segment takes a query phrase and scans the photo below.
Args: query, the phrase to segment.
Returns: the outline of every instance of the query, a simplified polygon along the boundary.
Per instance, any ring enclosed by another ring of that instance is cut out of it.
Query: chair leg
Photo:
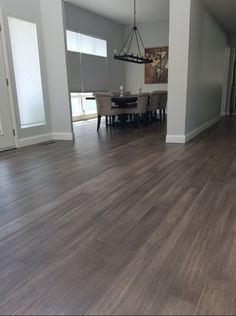
[[[115,122],[115,115],[113,115],[112,118],[112,126],[114,126]]]
[[[151,124],[151,119],[152,121],[151,116],[151,112],[149,111],[147,111],[147,123],[150,124]]]
[[[140,128],[140,116],[141,115],[137,114],[137,127]]]
[[[112,116],[109,116],[109,126],[111,129],[112,123]]]
[[[142,120],[144,126],[148,126],[147,125],[148,118],[147,113],[143,113],[141,116]]]
[[[107,115],[105,119],[106,121],[106,128],[108,128],[108,117]]]
[[[160,121],[162,121],[162,109],[160,107],[159,112]]]
[[[149,125],[149,112],[147,111],[144,115],[145,125]]]
[[[153,111],[151,111],[150,114],[150,120],[152,123],[153,119]]]
[[[126,117],[125,113],[124,115],[123,113],[121,116],[121,128],[123,129],[125,125]]]
[[[101,115],[98,115],[97,120],[97,132],[99,132],[101,121]]]
[[[135,124],[135,117],[132,113],[130,116],[131,122],[133,124]]]
[[[166,120],[166,115],[165,108],[163,108],[163,113],[164,123]]]
[[[155,115],[155,121],[159,121],[158,120],[157,110],[154,111]]]

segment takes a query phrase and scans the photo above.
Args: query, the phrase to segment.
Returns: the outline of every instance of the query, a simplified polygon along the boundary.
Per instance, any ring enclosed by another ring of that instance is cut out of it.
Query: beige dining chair
[[[124,94],[124,96],[130,96],[131,94],[131,92],[129,91],[125,91]]]
[[[159,108],[160,114],[160,120],[162,120],[162,113],[163,115],[163,120],[166,121],[166,109],[167,105],[168,93],[165,89],[164,91],[161,91],[160,100]]]
[[[150,97],[147,112],[148,110],[148,115],[150,112],[150,114],[151,120],[153,116],[153,112],[155,117],[157,116],[157,111],[160,107],[161,97],[161,95],[159,91],[153,91],[150,95]]]
[[[113,91],[112,94],[112,96],[116,97],[120,97],[120,91]],[[131,95],[131,92],[130,91],[126,91],[122,94],[125,96],[127,96]]]
[[[114,118],[116,115],[120,115],[123,113],[122,109],[120,109],[113,104],[112,101],[112,94],[107,92],[100,92],[98,93],[94,93],[95,98],[97,107],[97,113],[98,117],[97,126],[97,131],[99,131],[101,123],[101,120],[102,116],[105,116],[106,120],[106,129],[108,126],[108,119]]]
[[[120,96],[120,91],[114,91],[110,93],[113,95],[111,96],[118,97]]]
[[[140,93],[137,98],[137,102],[135,103],[128,104],[127,107],[124,108],[124,114],[133,115],[135,115],[138,125],[140,124],[140,116],[146,114],[148,106],[149,94],[150,93]]]

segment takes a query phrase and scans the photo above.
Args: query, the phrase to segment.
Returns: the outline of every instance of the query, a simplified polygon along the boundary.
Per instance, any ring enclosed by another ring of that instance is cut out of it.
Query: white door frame
[[[10,109],[12,120],[13,130],[14,128],[15,134],[14,140],[15,144],[15,147],[19,147],[18,136],[17,128],[15,111],[13,95],[12,89],[11,78],[9,63],[8,54],[7,52],[6,37],[5,29],[3,21],[3,15],[2,8],[0,5],[0,19],[1,33],[3,49],[4,59],[5,66],[7,79],[8,79],[8,93],[9,97]]]
[[[230,83],[229,77],[230,69],[231,47],[228,47],[226,49],[225,47],[225,51],[224,70],[224,78],[222,90],[221,109],[221,116],[225,116],[229,115],[228,110],[227,98],[228,96],[228,90]]]

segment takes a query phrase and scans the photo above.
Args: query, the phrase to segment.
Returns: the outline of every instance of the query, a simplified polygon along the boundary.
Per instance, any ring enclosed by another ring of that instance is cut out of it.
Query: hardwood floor
[[[185,315],[236,314],[236,118],[227,118],[186,145],[165,145],[165,125],[147,127],[142,129],[127,128],[108,131],[103,126],[100,134],[96,134],[96,121],[76,126],[76,143],[64,142],[29,147],[0,154],[0,314],[26,314],[30,315],[55,314],[128,314],[132,315],[153,314]]]

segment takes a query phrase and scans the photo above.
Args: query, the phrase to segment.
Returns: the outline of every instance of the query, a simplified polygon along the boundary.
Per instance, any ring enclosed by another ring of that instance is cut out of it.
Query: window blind
[[[107,91],[108,87],[108,73],[107,50],[107,44],[105,40],[100,39],[90,36],[70,31],[66,31],[67,39],[68,61],[68,74],[69,88],[71,92],[86,92]]]

